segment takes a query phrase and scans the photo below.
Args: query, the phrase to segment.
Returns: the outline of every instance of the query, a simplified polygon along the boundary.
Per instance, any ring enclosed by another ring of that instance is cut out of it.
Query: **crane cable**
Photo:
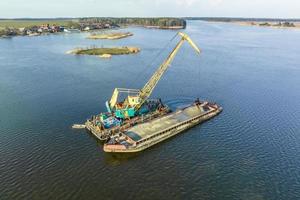
[[[153,62],[151,62],[147,65],[146,66],[146,70],[141,70],[136,76],[135,82],[139,82],[141,78],[145,78],[144,75],[146,75],[153,65],[158,59],[161,55],[167,48],[176,37],[178,34],[177,32],[166,44],[157,54],[152,61]],[[133,82],[130,82],[130,87],[132,86]]]

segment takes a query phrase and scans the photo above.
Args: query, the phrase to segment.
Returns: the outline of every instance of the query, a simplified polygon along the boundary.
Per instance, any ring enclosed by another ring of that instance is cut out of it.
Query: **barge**
[[[190,128],[200,123],[210,119],[222,112],[222,109],[223,108],[214,103],[196,101],[190,105],[164,116],[145,123],[140,124],[133,127],[124,132],[121,133],[110,138],[108,142],[104,144],[104,152],[129,153],[142,151],[154,145],[180,133],[185,130]]]
[[[172,51],[147,82],[142,89],[137,89],[115,88],[112,95],[111,99],[105,103],[107,111],[93,116],[81,127],[85,127],[89,131],[98,139],[106,142],[103,147],[105,152],[136,152],[141,151],[153,145],[177,134],[217,115],[222,111],[221,107],[214,103],[204,102],[200,102],[198,98],[195,102],[184,108],[173,111],[159,99],[153,100],[149,99],[154,89],[163,75],[170,65],[178,51],[185,42],[189,43],[199,55],[201,50],[193,43],[189,36],[184,33],[179,32],[180,40]],[[74,125],[75,129],[79,125]],[[122,97],[122,101],[118,100]]]

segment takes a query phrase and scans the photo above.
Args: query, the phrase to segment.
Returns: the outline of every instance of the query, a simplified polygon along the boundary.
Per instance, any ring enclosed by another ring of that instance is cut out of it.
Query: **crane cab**
[[[135,107],[135,106],[140,104],[141,102],[140,97],[138,96],[128,96],[127,99],[128,103],[131,107]]]
[[[130,118],[135,116],[136,114],[135,107],[140,104],[141,101],[139,95],[138,97],[139,90],[134,89],[116,88],[115,88],[112,96],[110,101],[106,103],[108,112],[113,113],[114,113],[115,117],[122,119]],[[119,101],[120,97],[124,99],[124,101]]]

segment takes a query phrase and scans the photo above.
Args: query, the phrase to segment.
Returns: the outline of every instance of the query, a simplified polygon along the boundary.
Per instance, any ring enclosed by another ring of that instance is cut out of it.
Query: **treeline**
[[[105,23],[115,25],[132,25],[149,26],[168,27],[173,27],[180,26],[184,28],[186,27],[186,22],[184,19],[178,18],[102,18],[96,17],[94,18],[83,18],[79,19],[79,23]]]
[[[0,26],[0,37],[5,36],[13,36],[18,35],[17,29],[5,28],[1,28]]]
[[[296,27],[294,23],[290,22],[281,22],[277,23],[273,24],[275,23],[264,22],[264,23],[257,24],[260,26],[267,26],[282,27]],[[255,26],[255,23],[254,24]]]

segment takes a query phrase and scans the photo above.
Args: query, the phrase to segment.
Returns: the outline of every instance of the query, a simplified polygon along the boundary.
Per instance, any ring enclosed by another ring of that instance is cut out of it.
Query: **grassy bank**
[[[0,20],[0,27],[5,28],[5,27],[14,28],[20,28],[27,27],[38,26],[42,24],[49,24],[54,25],[52,24],[63,26],[68,26],[74,22],[71,20]]]
[[[77,49],[67,52],[67,53],[79,55],[101,55],[106,54],[115,55],[132,54],[137,53],[141,50],[139,48],[135,47],[114,47],[112,48],[95,48],[81,49]]]

